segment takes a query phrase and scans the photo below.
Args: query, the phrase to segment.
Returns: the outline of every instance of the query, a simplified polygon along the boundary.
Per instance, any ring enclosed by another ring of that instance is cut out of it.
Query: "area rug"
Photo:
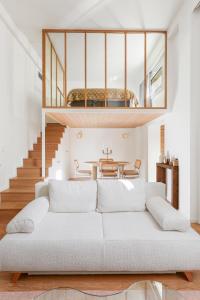
[[[29,292],[0,292],[0,300],[32,300],[37,296],[44,292],[45,291],[31,291]],[[195,291],[195,290],[193,291],[179,291],[180,294],[183,295],[184,299],[187,300],[200,300],[200,291]],[[110,290],[109,292],[105,291],[92,291],[93,294],[100,295],[110,294]]]

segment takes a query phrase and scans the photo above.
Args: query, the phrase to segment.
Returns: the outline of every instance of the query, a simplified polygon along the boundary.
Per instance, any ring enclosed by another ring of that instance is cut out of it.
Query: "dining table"
[[[121,171],[123,171],[125,166],[129,164],[131,162],[125,161],[113,161],[115,160],[107,162],[106,161],[107,160],[103,161],[107,164],[108,163],[110,166],[118,168],[117,169],[117,178],[121,178],[123,176],[120,174],[124,173]],[[91,174],[92,179],[97,179],[98,169],[100,166],[101,162],[99,161],[86,161],[84,162],[91,165],[92,172],[92,176]]]

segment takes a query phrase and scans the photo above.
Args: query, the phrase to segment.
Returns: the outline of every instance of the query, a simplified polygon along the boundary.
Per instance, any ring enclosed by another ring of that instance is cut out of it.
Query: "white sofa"
[[[146,183],[139,179],[129,180],[108,180],[73,182],[52,181],[48,183],[40,183],[36,185],[36,199],[18,214],[7,226],[7,233],[0,242],[0,271],[27,273],[107,273],[168,272],[200,270],[200,237],[189,225],[188,221],[184,218],[164,200],[165,194],[165,186],[161,183]]]

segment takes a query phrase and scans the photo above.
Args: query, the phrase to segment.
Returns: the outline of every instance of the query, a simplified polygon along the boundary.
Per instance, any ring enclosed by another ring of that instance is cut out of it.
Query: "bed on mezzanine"
[[[106,106],[111,107],[137,107],[139,103],[136,96],[134,92],[130,90],[121,89],[117,88],[110,88],[106,89],[102,88],[91,88],[87,89],[81,88],[75,88],[77,89],[73,89],[68,93],[67,100],[67,106],[70,107],[84,107],[85,105],[85,97],[87,100],[87,107],[105,107],[105,100],[106,102]]]

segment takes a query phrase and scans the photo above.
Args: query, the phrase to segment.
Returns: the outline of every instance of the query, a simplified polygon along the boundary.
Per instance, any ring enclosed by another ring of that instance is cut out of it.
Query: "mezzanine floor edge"
[[[134,128],[142,126],[160,117],[169,111],[166,109],[134,109],[126,108],[122,109],[102,108],[65,108],[46,108],[42,110],[46,115],[63,125],[68,126],[72,128]]]

